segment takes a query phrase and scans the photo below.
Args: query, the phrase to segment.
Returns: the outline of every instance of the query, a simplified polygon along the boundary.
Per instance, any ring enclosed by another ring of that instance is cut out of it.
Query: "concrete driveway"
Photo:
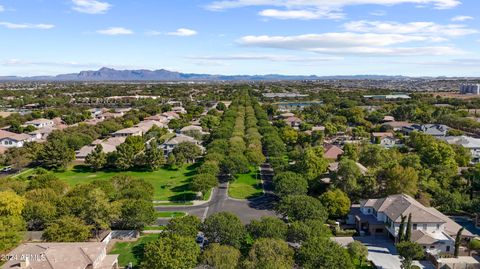
[[[355,237],[354,239],[363,243],[368,249],[368,259],[376,265],[378,269],[401,269],[401,259],[397,252],[395,247],[392,241],[386,237],[376,236],[365,236],[363,237]],[[434,267],[431,263],[422,261],[422,262],[415,261],[414,264],[424,269],[434,269]]]

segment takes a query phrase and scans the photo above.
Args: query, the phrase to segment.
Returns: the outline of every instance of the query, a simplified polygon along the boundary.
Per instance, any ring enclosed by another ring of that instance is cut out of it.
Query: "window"
[[[449,252],[450,250],[450,246],[446,246],[446,252]]]
[[[436,226],[437,230],[440,229],[440,224],[437,224]]]
[[[427,230],[427,224],[423,224],[423,230]]]
[[[435,247],[436,246],[432,245],[431,244],[430,249],[434,249]]]
[[[417,230],[417,224],[413,224],[413,230]]]

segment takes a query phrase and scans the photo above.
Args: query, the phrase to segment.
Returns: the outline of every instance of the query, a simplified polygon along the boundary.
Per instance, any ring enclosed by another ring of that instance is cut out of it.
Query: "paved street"
[[[275,212],[273,211],[273,207],[276,197],[270,192],[273,190],[271,181],[273,173],[268,164],[261,166],[261,177],[264,184],[265,194],[264,196],[248,200],[242,200],[232,199],[228,197],[228,182],[221,182],[218,187],[214,189],[211,200],[205,204],[194,206],[155,206],[156,211],[182,211],[198,217],[203,220],[210,215],[220,212],[231,212],[237,214],[243,223],[246,224],[252,220],[261,218],[263,216],[275,216]],[[157,219],[157,225],[164,225],[168,223],[169,219]]]
[[[368,259],[376,265],[378,269],[401,269],[401,259],[397,252],[395,247],[392,241],[385,237],[377,236],[365,236],[363,237],[355,237],[354,239],[361,242],[368,247]],[[428,262],[419,262],[415,261],[414,264],[424,269],[434,269],[433,265]]]

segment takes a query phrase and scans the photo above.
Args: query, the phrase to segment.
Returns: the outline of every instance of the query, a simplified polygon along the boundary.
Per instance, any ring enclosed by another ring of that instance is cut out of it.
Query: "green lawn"
[[[151,230],[165,230],[166,228],[166,226],[147,226],[142,230],[146,231]]]
[[[250,173],[246,174],[242,174],[238,175],[236,179],[232,182],[229,185],[228,193],[230,197],[238,199],[247,199],[257,197],[262,195],[263,193],[261,182],[258,174],[255,168],[253,168]]]
[[[129,262],[133,262],[132,263],[136,269],[139,262],[142,258],[145,244],[149,242],[153,241],[160,236],[157,234],[149,234],[147,235],[143,235],[141,238],[134,242],[117,242],[114,246],[110,253],[111,254],[118,254],[120,255],[118,260],[121,267],[127,266]]]
[[[175,211],[169,212],[163,211],[165,212],[156,212],[156,217],[159,218],[173,218],[182,217],[186,215],[186,213],[184,212],[177,212]]]
[[[75,166],[63,172],[53,172],[57,177],[72,186],[82,183],[88,183],[94,180],[107,180],[118,175],[125,175],[143,179],[150,183],[154,186],[154,200],[163,201],[190,201],[195,199],[196,193],[190,190],[191,177],[196,174],[196,169],[198,165],[194,165],[186,166],[176,169],[171,169],[163,168],[157,171],[104,171],[92,172],[88,167],[80,165]],[[23,177],[27,177],[32,174],[34,170],[24,172],[21,176]]]

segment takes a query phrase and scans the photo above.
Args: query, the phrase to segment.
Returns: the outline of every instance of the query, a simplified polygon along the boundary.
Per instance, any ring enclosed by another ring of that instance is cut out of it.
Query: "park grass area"
[[[257,197],[263,195],[263,190],[261,182],[259,177],[258,172],[254,167],[250,169],[251,173],[243,174],[238,175],[234,181],[229,184],[228,195],[233,198],[240,199],[249,199]]]
[[[155,240],[160,236],[157,234],[147,234],[149,235],[144,235],[140,237],[137,241],[131,242],[117,242],[112,249],[109,254],[120,254],[118,259],[120,268],[126,267],[131,261],[134,267],[134,268],[138,268],[139,262],[142,258],[144,253],[144,248],[147,243]]]
[[[157,218],[176,218],[185,216],[186,214],[185,212],[171,211],[164,211],[162,212],[156,212],[155,214]]]
[[[113,171],[109,170],[93,172],[87,166],[81,165],[77,165],[66,170],[65,171],[53,172],[57,177],[71,186],[84,183],[89,183],[95,180],[108,180],[115,176],[124,175],[143,179],[153,185],[154,189],[154,201],[186,202],[194,200],[196,197],[196,193],[190,190],[190,186],[192,178],[195,175],[198,164],[194,164],[176,169],[162,168],[156,171],[141,170],[129,171]],[[35,173],[34,169],[23,172],[20,176],[25,178]]]
[[[161,230],[165,230],[166,228],[166,226],[147,226],[143,228],[144,231],[159,230],[159,231]]]

